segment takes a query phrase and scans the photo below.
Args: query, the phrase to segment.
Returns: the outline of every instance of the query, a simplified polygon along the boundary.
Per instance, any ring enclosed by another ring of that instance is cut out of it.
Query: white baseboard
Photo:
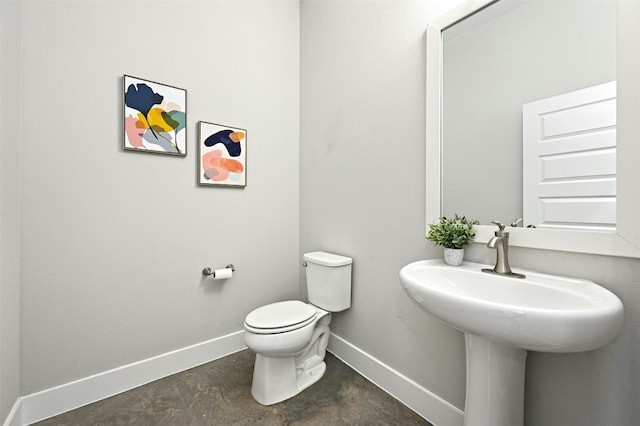
[[[18,402],[19,406],[12,417],[7,419],[4,426],[20,426],[27,425],[126,391],[153,381],[203,364],[247,348],[243,340],[243,331],[239,331],[154,357],[39,392],[21,397]]]
[[[21,420],[21,408],[20,399],[18,399],[13,406],[8,415],[2,426],[22,426]]]
[[[2,426],[24,426],[109,397],[159,379],[203,364],[245,349],[242,330],[227,335],[114,369],[36,393],[20,397]],[[459,409],[335,334],[331,333],[328,350],[369,380],[414,411],[437,426],[462,426],[464,414]]]
[[[462,426],[464,421],[464,412],[420,385],[331,332],[328,350],[363,376],[427,420],[437,426]]]

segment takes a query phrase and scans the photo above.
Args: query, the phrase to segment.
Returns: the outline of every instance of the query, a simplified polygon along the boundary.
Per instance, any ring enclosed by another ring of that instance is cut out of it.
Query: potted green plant
[[[464,256],[464,246],[474,239],[476,232],[474,225],[480,224],[478,220],[472,219],[468,219],[463,216],[461,217],[456,214],[453,218],[449,219],[445,217],[441,217],[438,223],[430,224],[427,236],[429,240],[433,241],[435,245],[444,247],[444,257],[445,263],[456,266],[461,264]]]

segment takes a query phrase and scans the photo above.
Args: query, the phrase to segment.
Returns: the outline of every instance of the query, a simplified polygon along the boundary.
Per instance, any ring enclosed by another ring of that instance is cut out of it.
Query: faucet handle
[[[506,226],[499,221],[493,221],[490,223],[492,223],[498,226],[500,231],[503,231],[505,227]]]
[[[513,227],[518,227],[523,221],[523,219],[521,218],[519,218],[512,222],[510,226]]]

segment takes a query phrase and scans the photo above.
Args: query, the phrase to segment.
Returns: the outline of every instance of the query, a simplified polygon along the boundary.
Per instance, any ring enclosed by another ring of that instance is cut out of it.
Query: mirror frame
[[[621,73],[622,66],[639,70],[640,64],[620,59],[621,47],[620,35],[624,32],[618,29],[617,66],[618,95],[617,99],[618,121],[617,142],[618,146],[617,165],[617,197],[616,232],[606,231],[583,231],[556,229],[525,229],[517,227],[509,228],[511,246],[625,257],[640,258],[640,249],[629,242],[640,243],[640,220],[630,213],[637,209],[633,194],[634,164],[640,164],[640,149],[629,144],[629,148],[620,142],[627,140],[632,141],[634,132],[640,134],[633,126],[633,114],[628,118],[630,111],[623,111],[621,107],[621,98],[628,99],[633,96],[621,96],[622,93],[640,92],[640,84],[626,86],[624,79],[634,74],[631,69],[626,69]],[[442,215],[442,181],[442,97],[443,50],[442,31],[479,10],[489,6],[499,0],[466,0],[449,11],[428,23],[426,30],[426,230]],[[478,225],[474,243],[487,243],[497,228],[492,225]],[[640,107],[637,103],[633,105],[636,118],[640,114]],[[627,132],[620,123],[630,124]],[[629,237],[629,241],[620,234],[621,230]],[[511,219],[496,217],[496,220],[506,221]],[[621,87],[630,89],[629,92],[621,91]],[[487,188],[487,198],[492,195]],[[619,10],[618,21],[623,13]],[[640,7],[632,12],[640,12]],[[620,181],[628,182],[622,186]],[[620,155],[621,150],[626,154]]]

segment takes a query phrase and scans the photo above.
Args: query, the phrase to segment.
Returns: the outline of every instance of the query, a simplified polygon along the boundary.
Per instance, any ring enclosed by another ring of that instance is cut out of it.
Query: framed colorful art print
[[[200,121],[199,124],[198,184],[202,186],[215,186],[246,187],[247,164],[246,149],[247,131],[243,129],[217,124]]]
[[[124,149],[133,151],[166,154],[178,156],[186,156],[187,151],[186,136],[186,90],[172,86],[130,76],[124,74]]]

